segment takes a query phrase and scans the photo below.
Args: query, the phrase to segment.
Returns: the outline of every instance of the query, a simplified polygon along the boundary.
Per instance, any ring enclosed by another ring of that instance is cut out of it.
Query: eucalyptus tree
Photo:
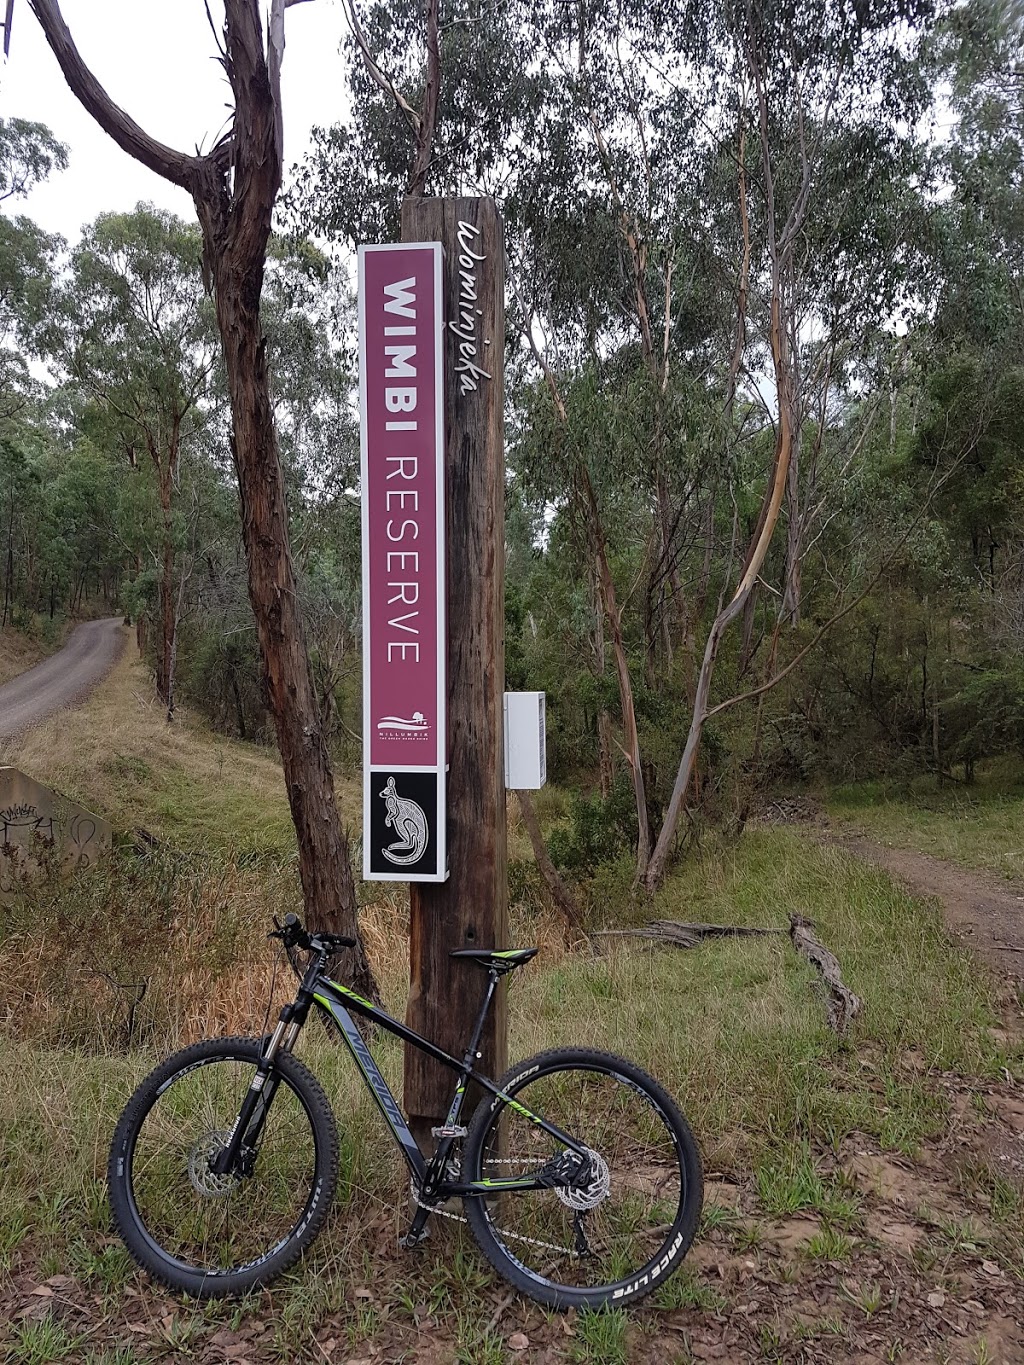
[[[49,333],[51,351],[106,418],[106,437],[120,452],[130,470],[148,464],[155,475],[161,522],[160,528],[156,654],[156,691],[171,716],[177,616],[176,554],[181,532],[176,504],[182,450],[197,439],[205,421],[218,344],[211,305],[204,294],[200,274],[202,247],[199,231],[169,213],[140,205],[130,214],[103,214],[87,229],[72,255],[69,274],[60,291],[54,323]]]
[[[31,334],[51,289],[61,242],[24,215],[10,215],[10,201],[23,197],[52,172],[67,167],[67,150],[44,125],[18,119],[0,119],[0,501],[2,505],[4,590],[0,627],[8,624],[17,606],[34,610],[38,568],[46,559],[41,550],[46,488],[41,473],[39,451],[45,441],[40,428],[44,390],[28,364]]]
[[[16,197],[24,197],[36,185],[49,177],[53,172],[66,169],[68,162],[68,150],[44,124],[18,118],[0,119],[0,202]]]
[[[295,0],[271,0],[267,22],[258,0],[225,0],[223,34],[217,45],[235,103],[229,128],[207,153],[185,154],[158,141],[116,105],[83,61],[55,0],[29,0],[73,93],[102,128],[130,155],[192,196],[203,237],[203,280],[212,291],[226,374],[232,424],[231,448],[238,484],[249,593],[297,841],[299,869],[307,915],[313,928],[330,928],[358,939],[357,908],[351,866],[337,808],[330,762],[319,721],[307,647],[295,587],[285,492],[271,401],[267,354],[260,305],[274,206],[281,183],[283,148],[281,73],[285,42],[285,10]],[[360,946],[338,968],[365,993],[377,992],[371,969]]]
[[[661,879],[694,775],[706,720],[743,696],[710,699],[717,657],[730,625],[749,609],[769,559],[776,524],[787,515],[787,546],[779,569],[780,619],[797,620],[801,607],[800,563],[827,496],[826,465],[838,483],[859,449],[858,427],[835,421],[843,389],[866,382],[874,332],[913,288],[916,134],[931,88],[920,58],[931,11],[928,0],[839,8],[814,0],[785,5],[651,1],[623,9],[596,3],[450,7],[441,13],[436,124],[423,182],[415,181],[429,92],[428,36],[419,7],[408,0],[361,18],[352,0],[353,47],[363,64],[352,68],[353,124],[323,134],[300,191],[309,221],[356,239],[390,233],[404,188],[493,192],[501,202],[509,234],[509,280],[521,334],[508,359],[524,373],[519,427],[538,473],[536,493],[574,519],[601,624],[593,634],[595,662],[610,649],[617,685],[622,751],[633,787],[637,818],[637,874],[652,890]],[[674,678],[691,710],[673,783],[644,757],[637,701],[637,639],[650,677]],[[656,841],[650,777],[668,797]],[[740,468],[754,495],[749,518],[739,517]],[[757,692],[773,685],[775,655],[770,651]],[[635,542],[632,555],[615,554],[625,534]],[[630,625],[638,602],[645,603],[643,626]]]
[[[10,215],[7,202],[25,196],[37,183],[67,166],[67,150],[44,125],[18,119],[0,119],[0,423],[16,415],[41,390],[34,382],[25,357],[27,338],[34,320],[38,317],[51,283],[62,239],[46,233],[26,215]]]
[[[711,704],[712,677],[724,631],[742,612],[760,576],[784,499],[788,510],[787,550],[782,588],[782,616],[795,620],[801,599],[799,572],[809,518],[799,502],[802,444],[812,414],[819,434],[827,423],[830,399],[860,357],[856,344],[867,323],[879,326],[912,282],[898,248],[908,234],[906,213],[891,222],[909,169],[915,165],[915,128],[932,95],[922,55],[931,9],[897,0],[865,10],[837,8],[812,1],[789,7],[750,4],[737,11],[729,5],[700,11],[706,46],[731,56],[733,77],[749,100],[749,136],[754,148],[748,175],[740,138],[740,226],[744,246],[740,300],[749,292],[748,317],[739,316],[738,341],[759,307],[762,351],[774,391],[774,454],[763,501],[734,587],[724,594],[708,631],[694,696],[692,717],[661,830],[643,881],[652,890],[661,880],[694,771],[705,722],[749,695],[763,694],[781,675],[769,676],[758,687]],[[811,463],[812,499],[820,445]],[[751,347],[740,362],[752,376]],[[684,6],[680,16],[688,25],[696,12]]]

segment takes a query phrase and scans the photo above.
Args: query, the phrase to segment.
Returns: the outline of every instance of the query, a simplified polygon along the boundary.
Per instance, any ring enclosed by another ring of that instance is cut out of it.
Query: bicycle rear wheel
[[[211,1162],[225,1145],[253,1079],[263,1044],[257,1039],[233,1038],[204,1041],[171,1056],[143,1081],[129,1101],[114,1132],[108,1171],[110,1202],[116,1225],[132,1257],[148,1272],[171,1287],[202,1298],[239,1294],[270,1281],[294,1263],[319,1232],[335,1192],[338,1161],[337,1133],[329,1102],[314,1076],[290,1054],[279,1053],[267,1088],[276,1083],[259,1139],[241,1171],[220,1176],[211,1171]]]
[[[559,1309],[626,1304],[653,1290],[678,1267],[694,1238],[703,1198],[701,1165],[694,1137],[677,1107],[661,1086],[634,1064],[607,1053],[579,1049],[563,1049],[540,1054],[517,1065],[498,1083],[510,1099],[486,1098],[475,1112],[465,1143],[463,1180],[500,1180],[536,1174],[568,1150],[523,1113],[526,1109],[556,1126],[591,1152],[591,1177],[586,1189],[553,1188],[501,1193],[495,1197],[470,1196],[464,1200],[468,1220],[479,1245],[495,1269],[528,1297]]]

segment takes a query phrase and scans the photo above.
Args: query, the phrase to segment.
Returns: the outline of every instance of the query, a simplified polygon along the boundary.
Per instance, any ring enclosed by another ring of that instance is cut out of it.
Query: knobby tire
[[[334,1115],[322,1087],[305,1066],[289,1053],[279,1052],[272,1075],[278,1082],[251,1175],[222,1181],[227,1190],[205,1188],[218,1182],[209,1173],[208,1154],[227,1138],[264,1046],[252,1037],[202,1041],[169,1057],[140,1084],[125,1108],[114,1132],[108,1168],[109,1196],[115,1224],[134,1260],[148,1273],[171,1288],[202,1298],[239,1295],[270,1282],[295,1263],[320,1232],[334,1196],[338,1171],[338,1140]]]
[[[559,1191],[548,1189],[505,1193],[497,1197],[466,1197],[464,1204],[469,1224],[484,1255],[502,1276],[528,1297],[559,1310],[625,1305],[656,1289],[679,1267],[695,1236],[704,1195],[700,1156],[690,1128],[668,1093],[639,1067],[611,1054],[585,1049],[560,1049],[541,1053],[514,1066],[498,1083],[503,1092],[600,1155],[605,1164],[588,1197],[595,1203],[584,1211],[567,1207]],[[469,1181],[534,1174],[565,1148],[505,1100],[487,1096],[476,1109],[465,1142],[463,1178]],[[579,1255],[575,1219],[580,1219],[588,1252]]]

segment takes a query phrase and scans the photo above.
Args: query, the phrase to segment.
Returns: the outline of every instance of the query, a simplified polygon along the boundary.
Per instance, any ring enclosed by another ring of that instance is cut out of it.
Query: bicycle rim
[[[226,1143],[256,1070],[251,1058],[218,1056],[193,1063],[164,1082],[138,1125],[126,1156],[129,1196],[140,1231],[153,1250],[182,1270],[215,1277],[253,1269],[282,1250],[306,1226],[317,1197],[316,1173],[317,1155],[313,1120],[304,1098],[281,1073],[249,1175],[214,1176],[209,1163]]]
[[[644,1293],[684,1255],[690,1238],[681,1236],[687,1200],[686,1174],[680,1136],[665,1107],[634,1078],[606,1066],[582,1060],[568,1065],[560,1063],[507,1087],[520,1105],[558,1126],[592,1153],[592,1182],[587,1190],[544,1189],[511,1193],[479,1201],[489,1238],[522,1277],[556,1292],[541,1297],[558,1304],[560,1288],[591,1302],[612,1301]],[[479,1178],[497,1181],[536,1173],[566,1149],[516,1108],[499,1102],[494,1106],[480,1144]]]

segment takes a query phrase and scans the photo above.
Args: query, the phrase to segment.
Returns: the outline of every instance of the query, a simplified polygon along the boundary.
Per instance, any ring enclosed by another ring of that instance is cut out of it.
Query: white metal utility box
[[[546,724],[544,692],[504,692],[504,738],[505,784],[507,790],[533,790],[541,788],[546,783]]]

